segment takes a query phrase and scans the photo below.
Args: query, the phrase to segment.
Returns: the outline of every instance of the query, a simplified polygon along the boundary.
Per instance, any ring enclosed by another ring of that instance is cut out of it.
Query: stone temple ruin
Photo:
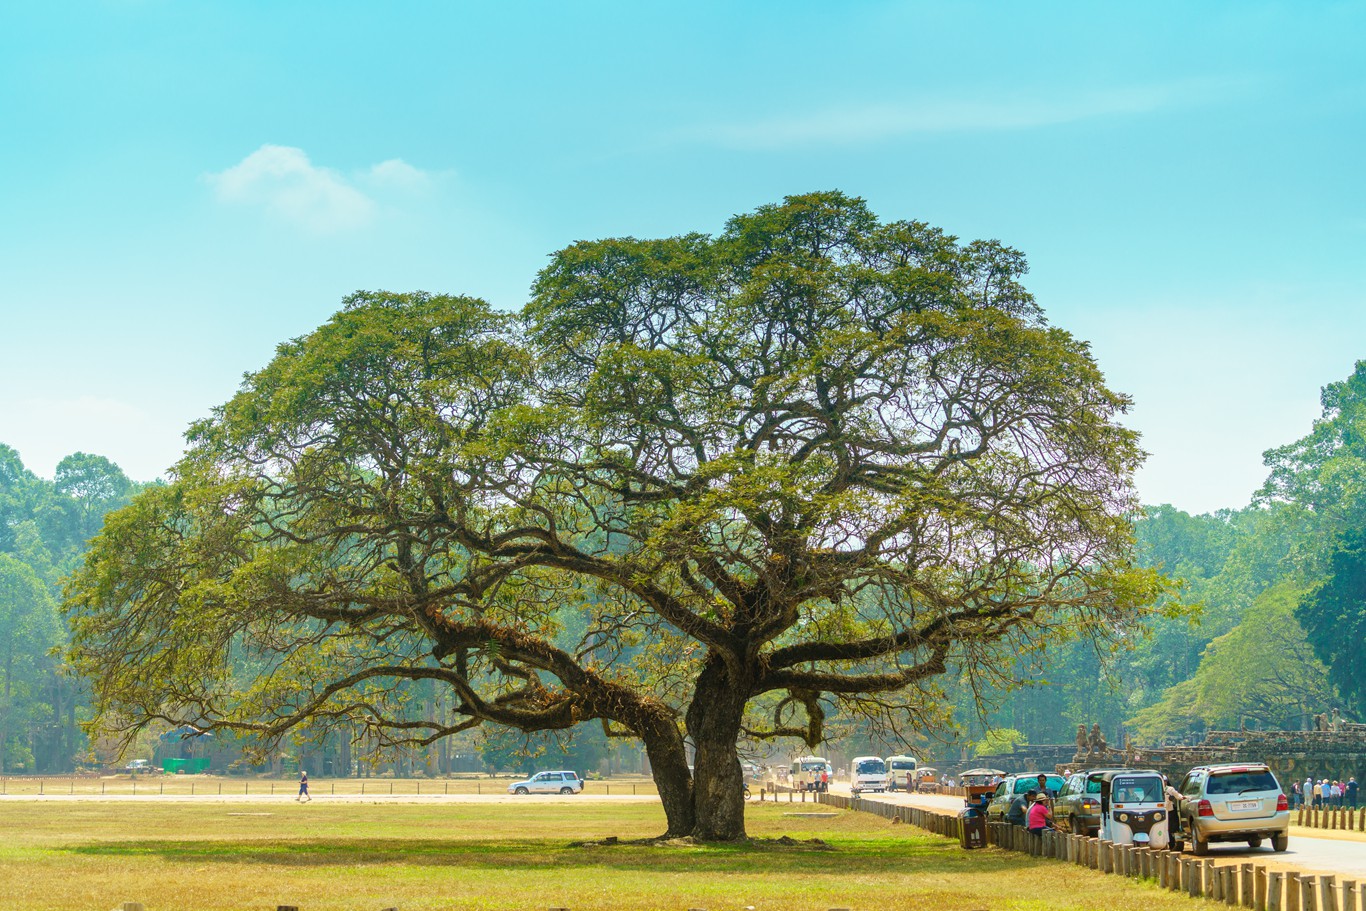
[[[1316,731],[1210,731],[1199,744],[1146,747],[1129,741],[1123,749],[1108,745],[1096,725],[1089,733],[1078,732],[1077,744],[1022,746],[1009,754],[973,758],[969,764],[1015,771],[1057,770],[1108,767],[1154,768],[1177,780],[1194,766],[1215,763],[1266,762],[1287,788],[1290,781],[1307,777],[1366,781],[1366,725],[1336,721],[1335,725],[1325,719]]]

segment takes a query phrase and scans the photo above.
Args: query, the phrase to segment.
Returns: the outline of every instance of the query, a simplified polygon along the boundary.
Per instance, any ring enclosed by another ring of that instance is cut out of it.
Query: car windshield
[[[886,770],[884,762],[880,759],[865,759],[857,762],[855,768],[856,773],[862,775],[876,775],[885,774]]]
[[[1275,791],[1280,789],[1270,770],[1246,770],[1242,771],[1210,774],[1206,791],[1210,795],[1237,794],[1250,791]]]
[[[1038,786],[1037,776],[1029,776],[1031,777],[1017,779],[1013,789],[1015,794],[1023,794],[1032,789],[1037,790]],[[1047,789],[1055,792],[1061,790],[1065,780],[1059,775],[1046,775],[1046,785]]]
[[[1155,776],[1133,777],[1115,777],[1112,783],[1113,800],[1117,803],[1156,803],[1163,801],[1163,790],[1161,780]]]
[[[893,760],[889,763],[892,770],[913,771],[917,765],[914,760]]]

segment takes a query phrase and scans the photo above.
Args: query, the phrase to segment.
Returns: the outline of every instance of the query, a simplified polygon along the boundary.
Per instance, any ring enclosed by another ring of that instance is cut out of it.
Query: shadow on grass
[[[806,876],[844,877],[893,871],[911,874],[987,873],[1030,865],[1031,860],[995,851],[963,852],[957,845],[935,838],[831,841],[826,849],[807,845],[788,846],[759,841],[733,845],[628,845],[572,847],[562,843],[527,841],[460,841],[385,839],[354,841],[307,840],[268,844],[205,840],[142,840],[71,846],[58,851],[79,856],[128,858],[155,857],[167,861],[197,864],[251,864],[296,867],[417,866],[478,869],[563,870],[567,867],[685,873],[791,873]]]

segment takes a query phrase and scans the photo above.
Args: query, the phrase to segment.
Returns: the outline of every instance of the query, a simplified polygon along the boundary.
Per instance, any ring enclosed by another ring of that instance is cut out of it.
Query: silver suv
[[[1205,855],[1211,842],[1245,841],[1251,847],[1260,847],[1264,838],[1270,837],[1273,851],[1281,852],[1287,849],[1290,818],[1288,801],[1276,778],[1267,765],[1260,763],[1205,765],[1191,769],[1179,788],[1182,796],[1176,811],[1183,831],[1173,834],[1173,848],[1179,851],[1187,838],[1195,855]]]
[[[547,771],[538,773],[530,778],[523,781],[516,782],[508,786],[507,790],[509,794],[523,795],[537,793],[577,794],[583,790],[583,782],[575,771]]]

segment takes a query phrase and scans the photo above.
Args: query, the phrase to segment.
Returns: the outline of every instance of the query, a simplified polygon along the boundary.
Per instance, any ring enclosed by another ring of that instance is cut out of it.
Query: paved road
[[[1268,846],[1256,849],[1241,845],[1210,845],[1210,857],[1219,865],[1253,862],[1275,869],[1294,870],[1298,872],[1325,873],[1348,879],[1366,880],[1366,833],[1312,829],[1292,826],[1288,851],[1281,853],[1272,852]],[[956,812],[964,806],[961,798],[945,796],[897,792],[892,794],[871,794],[866,797],[888,801],[899,805],[916,806],[928,809]]]

